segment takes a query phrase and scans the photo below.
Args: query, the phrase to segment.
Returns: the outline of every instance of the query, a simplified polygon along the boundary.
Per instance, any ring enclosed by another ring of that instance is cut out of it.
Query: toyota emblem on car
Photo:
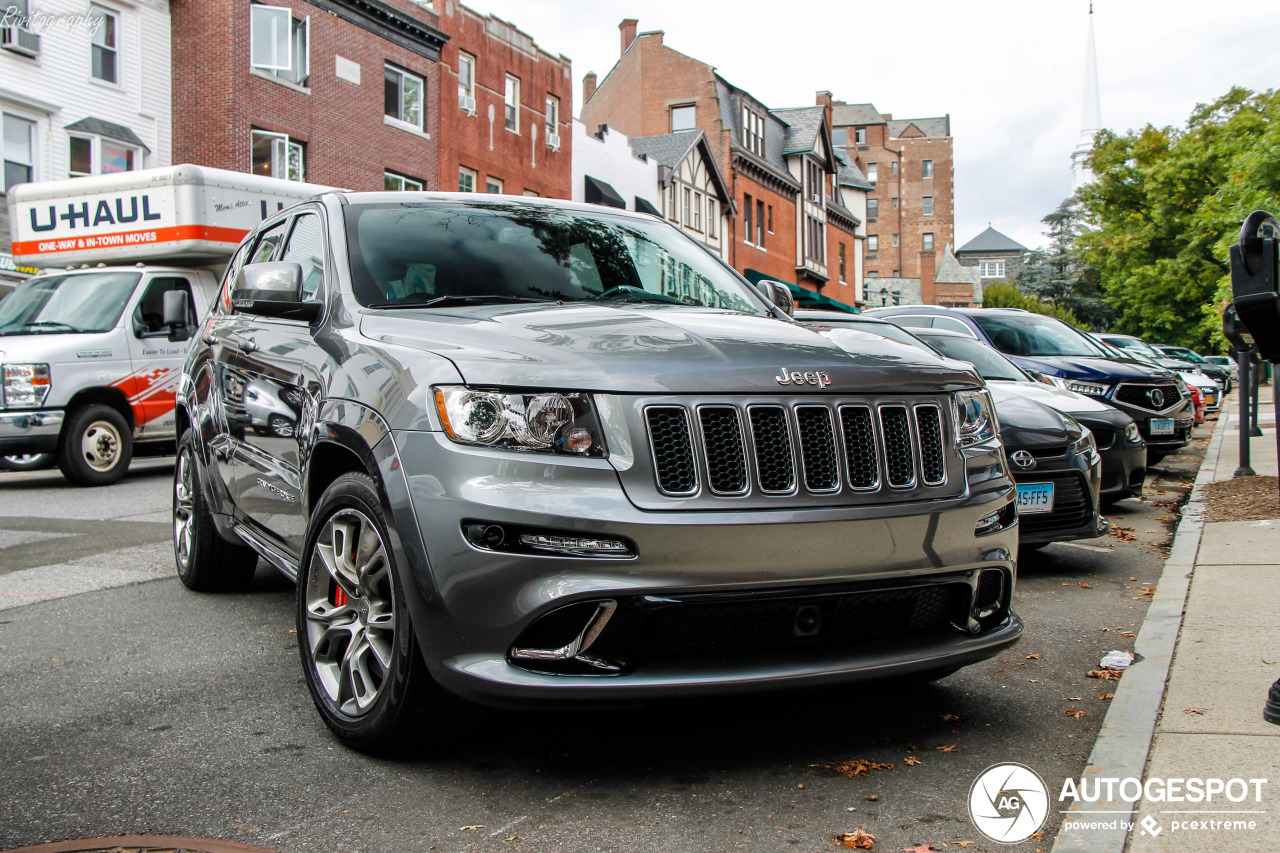
[[[1036,463],[1035,457],[1029,452],[1025,450],[1019,450],[1011,454],[1010,458],[1016,465],[1023,469],[1029,470],[1035,467]]]

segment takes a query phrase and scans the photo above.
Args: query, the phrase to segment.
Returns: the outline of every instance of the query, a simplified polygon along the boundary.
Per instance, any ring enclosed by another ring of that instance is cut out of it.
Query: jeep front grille
[[[801,403],[794,405],[768,402],[732,403],[707,402],[700,405],[658,404],[643,407],[658,492],[666,497],[690,497],[702,492],[717,497],[796,494],[834,495],[843,491],[876,492],[887,486],[896,492],[915,493],[944,486],[948,483],[949,435],[943,404],[935,399],[926,403],[876,402]]]

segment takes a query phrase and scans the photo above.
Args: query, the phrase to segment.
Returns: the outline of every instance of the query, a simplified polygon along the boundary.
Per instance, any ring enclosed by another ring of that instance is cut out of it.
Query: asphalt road
[[[1108,649],[1130,649],[1149,600],[1141,586],[1155,580],[1209,433],[1204,427],[1192,446],[1152,471],[1145,499],[1123,501],[1109,515],[1128,535],[1051,546],[1021,562],[1016,607],[1028,627],[1022,642],[1004,655],[921,689],[884,685],[627,709],[549,713],[465,708],[433,754],[392,761],[366,758],[337,744],[321,723],[303,686],[294,634],[291,585],[262,564],[248,594],[198,596],[175,580],[168,537],[170,460],[139,460],[125,481],[106,489],[70,489],[54,471],[0,476],[0,848],[80,837],[151,833],[219,837],[284,851],[833,851],[835,834],[861,827],[876,836],[875,851],[929,844],[937,850],[1048,850],[1059,820],[1053,812],[1040,839],[1011,847],[986,841],[969,822],[966,803],[972,780],[993,762],[1018,761],[1036,769],[1054,792],[1084,765],[1115,684],[1085,677]],[[847,778],[836,766],[859,758],[885,767]]]

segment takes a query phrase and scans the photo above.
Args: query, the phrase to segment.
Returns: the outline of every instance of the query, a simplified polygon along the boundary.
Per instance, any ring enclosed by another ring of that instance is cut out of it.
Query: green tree
[[[1104,300],[1097,269],[1082,259],[1076,245],[1078,237],[1084,229],[1084,214],[1077,197],[1072,196],[1061,203],[1057,209],[1042,219],[1049,239],[1046,248],[1029,251],[1016,282],[1020,289],[1039,300],[1071,313],[1087,326],[1099,330],[1109,327],[1115,314]]]
[[[1090,161],[1096,180],[1079,193],[1092,227],[1076,240],[1083,259],[1097,268],[1107,303],[1117,312],[1116,329],[1152,340],[1203,348],[1211,341],[1220,344],[1221,309],[1230,292],[1227,246],[1234,241],[1243,218],[1253,209],[1280,209],[1280,96],[1273,90],[1258,94],[1236,87],[1212,104],[1196,106],[1184,129],[1147,127],[1127,134],[1100,133]]]
[[[1082,325],[1079,319],[1069,310],[1041,300],[1022,291],[1016,286],[1005,282],[997,281],[983,286],[983,308],[1016,308],[1056,318],[1077,327]]]

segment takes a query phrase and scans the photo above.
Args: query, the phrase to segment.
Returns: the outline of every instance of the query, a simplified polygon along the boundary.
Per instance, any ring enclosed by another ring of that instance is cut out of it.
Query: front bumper
[[[1055,487],[1055,502],[1051,513],[1020,513],[1020,544],[1036,544],[1102,536],[1110,529],[1110,522],[1098,513],[1102,476],[1100,462],[1067,452],[1057,457],[1036,455],[1037,463],[1035,470],[1015,472],[1014,477],[1019,484],[1053,483]]]
[[[0,411],[0,456],[48,453],[55,452],[65,413],[60,410],[36,410],[32,411]]]
[[[793,509],[785,498],[773,510],[645,511],[630,503],[608,461],[544,456],[461,447],[436,432],[396,432],[394,453],[381,461],[394,523],[402,544],[409,607],[429,669],[443,687],[471,699],[500,704],[649,698],[818,684],[961,666],[996,654],[1019,638],[1022,625],[1007,607],[1014,585],[1017,524],[977,537],[976,523],[1010,504],[1013,492],[997,447],[968,458],[971,488],[958,498],[901,504]],[[642,660],[613,675],[542,672],[512,660],[512,646],[525,629],[549,612],[576,602],[657,600],[697,594],[752,594],[869,586],[890,588],[946,581],[975,584],[981,569],[1003,569],[1009,582],[999,624],[984,623],[975,633],[958,629],[918,635],[908,633],[853,645],[832,644]],[[472,522],[626,540],[636,546],[630,559],[554,556],[487,550],[468,541],[462,525]]]

